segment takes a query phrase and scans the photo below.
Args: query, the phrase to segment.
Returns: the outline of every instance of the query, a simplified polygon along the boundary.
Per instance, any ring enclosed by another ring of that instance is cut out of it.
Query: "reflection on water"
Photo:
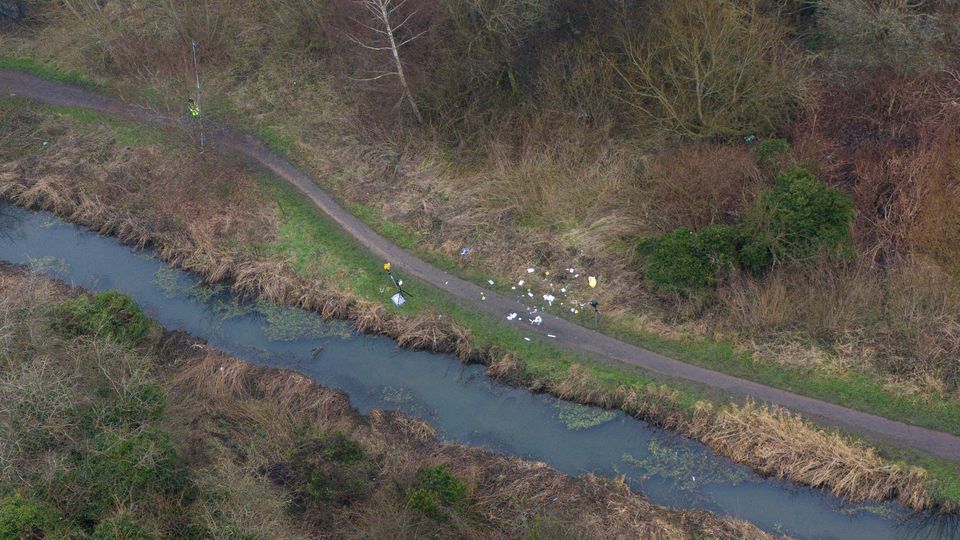
[[[757,476],[747,469],[717,456],[700,444],[648,426],[622,413],[575,405],[500,384],[486,376],[481,366],[463,366],[451,356],[401,350],[390,339],[353,335],[346,324],[322,322],[316,315],[281,306],[238,302],[225,287],[202,285],[192,276],[168,267],[146,253],[135,253],[113,241],[60,222],[43,213],[32,213],[13,207],[0,207],[0,260],[29,264],[69,283],[95,290],[116,289],[130,295],[147,313],[169,328],[184,330],[232,354],[261,364],[297,370],[324,385],[343,389],[363,413],[375,408],[397,409],[422,418],[436,427],[441,437],[547,463],[569,474],[624,475],[630,484],[658,503],[678,507],[704,508],[751,521],[767,531],[815,539],[957,538],[957,520],[926,514],[912,514],[894,503],[857,505],[845,503],[823,492]]]

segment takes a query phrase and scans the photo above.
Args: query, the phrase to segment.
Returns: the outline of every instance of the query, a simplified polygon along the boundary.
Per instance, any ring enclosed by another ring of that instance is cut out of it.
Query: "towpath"
[[[960,463],[960,436],[903,423],[685,363],[632,345],[549,314],[540,314],[544,322],[539,326],[525,325],[524,329],[549,341],[591,356],[616,360],[671,378],[684,380],[739,396],[748,396],[764,402],[781,406],[823,423],[917,449],[939,457]],[[319,188],[316,182],[253,136],[232,128],[216,127],[209,135],[210,142],[244,154],[302,192],[327,216],[378,258],[391,262],[395,267],[455,296],[467,306],[505,320],[507,314],[527,310],[517,300],[483,288],[431,265],[388,241],[350,213]],[[172,125],[182,122],[110,96],[96,94],[65,84],[40,78],[17,71],[0,70],[0,95],[14,95],[50,104],[89,109],[151,123]]]

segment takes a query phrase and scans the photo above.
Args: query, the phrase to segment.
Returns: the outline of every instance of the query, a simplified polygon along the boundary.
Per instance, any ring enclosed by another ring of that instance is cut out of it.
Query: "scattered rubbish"
[[[545,273],[546,276],[549,276],[550,274],[549,270],[548,272],[547,270]]]
[[[531,324],[539,325],[538,326],[542,324],[543,321],[541,316],[537,316],[529,322],[531,322]]]
[[[387,262],[385,262],[383,266],[384,270],[388,272],[391,270],[391,263]]]
[[[589,286],[592,288],[596,288],[597,284],[597,278],[593,276],[589,276],[588,279]]]
[[[544,296],[543,294],[543,299],[548,302],[548,304],[552,306],[552,304],[555,299],[554,295],[549,294],[545,294]]]
[[[525,282],[525,280],[521,280],[518,282],[518,286],[523,286]]]
[[[512,286],[511,289],[512,290],[516,290],[516,286]]]
[[[528,296],[532,298],[534,296],[532,292],[528,290]]]
[[[529,342],[530,341],[532,340],[528,337],[524,337],[524,340]]]
[[[558,336],[551,334],[547,334],[548,337],[552,338],[556,338]]]
[[[463,256],[468,255],[471,251],[472,250],[468,247],[462,247],[459,252],[460,255]]]
[[[756,136],[754,135],[749,135],[744,138],[745,142],[750,143],[752,143],[755,139],[756,141]]]
[[[535,272],[535,268],[528,268],[527,271],[528,273],[532,273],[531,274]]]
[[[47,146],[48,144],[47,140],[46,142],[45,140],[42,144],[43,146]]]
[[[397,306],[399,307],[403,305],[406,301],[402,294],[398,292],[399,293],[397,293],[391,297],[391,301]]]
[[[506,319],[511,321],[517,318],[518,316],[519,315],[515,312],[511,312],[507,317],[508,318]]]
[[[492,280],[488,280],[488,282],[490,285],[494,285],[496,283]]]

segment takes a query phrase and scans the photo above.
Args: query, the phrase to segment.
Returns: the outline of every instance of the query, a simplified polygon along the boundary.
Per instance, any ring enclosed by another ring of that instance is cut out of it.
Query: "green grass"
[[[310,203],[285,183],[262,177],[262,182],[269,196],[278,204],[282,214],[280,240],[267,248],[274,254],[292,254],[298,271],[307,275],[323,275],[326,280],[369,300],[378,302],[391,312],[410,315],[439,313],[469,327],[477,346],[497,346],[522,354],[528,374],[533,377],[554,380],[564,377],[572,364],[577,363],[588,369],[600,382],[612,390],[621,384],[640,389],[659,382],[638,370],[603,363],[572,353],[538,337],[502,323],[490,316],[464,306],[455,298],[437,288],[406,275],[400,270],[394,272],[397,277],[404,280],[404,289],[410,293],[409,301],[399,309],[389,301],[392,285],[382,269],[383,262],[375,259],[361,248],[338,227],[330,222]],[[696,392],[682,390],[682,403],[690,409],[699,397]]]
[[[404,288],[411,292],[410,301],[399,309],[388,301],[389,292],[380,293],[382,287],[390,291],[390,284],[382,269],[382,261],[376,260],[290,187],[280,181],[265,176],[260,178],[267,193],[282,209],[281,238],[269,248],[275,253],[289,253],[294,255],[297,270],[306,274],[323,273],[343,288],[382,305],[392,312],[410,315],[439,312],[471,329],[476,345],[494,345],[519,354],[526,377],[556,382],[567,376],[571,365],[578,364],[589,373],[604,391],[612,392],[622,385],[640,391],[666,384],[632,366],[586,358],[530,335],[531,341],[526,341],[524,333],[486,315],[463,307],[450,295],[401,272],[394,273],[404,280]],[[882,453],[892,459],[927,469],[930,475],[932,497],[940,503],[960,505],[960,469],[953,463],[901,447],[877,445],[870,441],[869,446],[878,446]],[[727,363],[724,367],[732,371],[757,369],[751,355],[734,351],[730,345],[709,340],[666,340],[651,334],[643,345],[690,359],[700,359],[704,365],[720,357]],[[676,403],[684,412],[691,413],[697,401],[707,401],[722,407],[728,402],[723,396],[712,394],[710,390],[672,381],[666,385],[675,392]],[[921,411],[920,404],[911,409],[908,397],[898,398],[891,403],[882,403],[890,396],[876,388],[873,396],[861,396],[850,401],[863,402],[885,411]],[[815,380],[835,384],[838,393],[858,388],[871,389],[876,383],[859,379],[833,381],[819,375]],[[785,386],[797,384],[786,371],[778,380]],[[865,442],[862,438],[852,433],[843,433],[851,440]],[[952,405],[944,408],[943,415],[953,414]]]
[[[88,127],[105,126],[112,128],[115,141],[122,146],[133,147],[146,146],[163,142],[167,139],[164,131],[156,126],[128,120],[104,113],[87,109],[37,103],[21,97],[0,96],[0,104],[11,105],[17,108],[30,108],[52,114],[66,116],[80,125]]]
[[[759,359],[749,352],[739,351],[729,342],[708,338],[670,338],[634,328],[628,320],[607,318],[599,328],[600,332],[623,341],[693,364],[763,384],[907,423],[960,435],[960,398],[945,396],[925,399],[921,396],[900,394],[886,389],[879,377],[863,372],[850,370],[840,373],[825,373],[816,367],[807,368],[783,365]],[[465,268],[454,259],[444,254],[424,248],[415,230],[383,219],[377,210],[364,205],[348,204],[349,211],[390,241],[445,270],[484,287],[510,295],[509,281],[478,271]],[[579,324],[584,324],[583,317],[572,316],[566,309],[544,307],[548,311]],[[492,279],[499,285],[489,286],[488,279]]]
[[[825,373],[818,367],[807,368],[777,364],[759,360],[751,353],[736,350],[730,343],[706,338],[672,339],[630,328],[622,321],[610,321],[604,324],[604,333],[633,344],[697,365],[746,379],[903,422],[960,435],[960,399],[946,396],[925,399],[920,396],[899,394],[886,389],[878,378],[867,373],[850,370],[840,373]]]
[[[662,383],[632,366],[598,361],[575,354],[486,315],[464,307],[450,295],[399,272],[398,276],[405,280],[404,288],[411,293],[410,302],[398,309],[388,301],[390,282],[381,270],[383,261],[376,260],[320,214],[316,209],[285,183],[264,180],[269,195],[283,210],[280,240],[266,249],[276,253],[293,253],[299,272],[320,274],[363,297],[380,303],[390,311],[408,314],[439,313],[469,327],[477,346],[496,346],[521,354],[526,375],[531,378],[558,381],[566,376],[572,364],[577,363],[590,373],[604,389],[611,390],[623,385],[639,390]],[[931,403],[913,397],[896,395],[882,388],[879,382],[864,374],[848,373],[841,379],[814,371],[779,366],[758,361],[749,354],[736,351],[729,343],[708,339],[670,339],[637,330],[620,321],[608,321],[600,330],[628,342],[705,367],[906,422],[960,434],[960,404],[955,399]],[[485,286],[488,275],[462,268],[456,259],[423,248],[416,231],[382,218],[375,209],[351,204],[352,211],[385,237],[440,267]],[[102,114],[72,108],[46,107],[50,111],[68,115],[84,124],[106,123],[118,128],[117,140],[133,145],[148,144],[161,134],[156,128],[142,127]],[[954,465],[929,461],[932,474],[944,479],[937,488],[943,500],[960,501],[960,483]],[[698,399],[704,399],[704,389],[673,383],[680,407],[689,412]],[[292,149],[292,143],[277,132],[266,141],[281,154]],[[909,462],[922,464],[918,458],[910,457]]]
[[[80,71],[60,67],[52,63],[33,58],[13,56],[0,55],[0,69],[15,70],[30,73],[36,76],[59,81],[79,86],[91,90],[100,90],[104,88],[103,84],[93,79]]]
[[[870,374],[851,370],[841,373],[824,373],[815,367],[807,369],[762,361],[749,352],[737,351],[731,343],[709,338],[670,338],[632,328],[628,320],[608,319],[598,328],[602,333],[626,342],[690,363],[756,382],[911,424],[960,435],[960,399],[944,396],[931,399],[892,392],[884,387],[879,378]],[[450,256],[423,248],[416,231],[382,218],[377,210],[363,205],[349,204],[350,211],[390,241],[435,265],[462,278],[509,295],[509,282],[479,271],[466,269]],[[584,324],[583,317],[575,317],[564,309],[546,310],[579,324]],[[489,287],[488,278],[501,285]]]

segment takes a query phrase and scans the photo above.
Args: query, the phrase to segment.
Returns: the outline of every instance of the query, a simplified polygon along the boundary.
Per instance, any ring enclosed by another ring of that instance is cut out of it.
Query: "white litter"
[[[554,295],[546,294],[544,296],[543,294],[543,299],[549,303],[552,307],[552,303],[555,299]]]
[[[512,286],[514,287],[511,287],[511,290],[516,290],[516,286]]]
[[[524,340],[529,342],[530,341],[532,340],[528,337],[524,337]]]
[[[528,268],[527,271],[528,273],[532,273],[531,274],[535,272],[535,268]]]
[[[532,292],[530,291],[528,291],[528,296],[532,298],[534,296]]]
[[[531,323],[539,326],[543,321],[541,317],[539,316],[536,317],[530,321]]]
[[[488,280],[488,282],[490,285],[494,285],[494,281],[492,280]]]
[[[514,312],[512,313],[510,313],[506,318],[511,321],[517,318],[518,314]]]
[[[523,286],[525,282],[524,280],[520,280],[518,283],[518,286]]]
[[[405,303],[405,299],[399,292],[397,293],[391,297],[392,302],[397,306],[401,306]]]
[[[558,337],[552,334],[548,334],[546,335],[551,338],[555,338]]]

